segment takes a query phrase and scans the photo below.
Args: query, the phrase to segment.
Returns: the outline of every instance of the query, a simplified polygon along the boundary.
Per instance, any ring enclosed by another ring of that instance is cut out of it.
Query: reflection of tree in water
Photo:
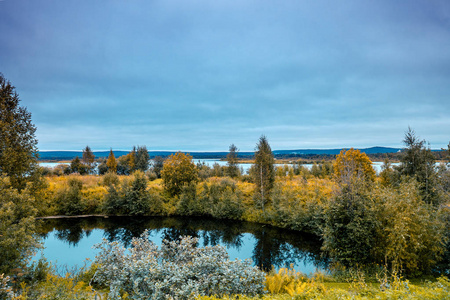
[[[239,249],[244,246],[243,238],[245,233],[251,233],[256,241],[252,258],[255,264],[264,270],[270,270],[272,266],[281,267],[297,264],[304,259],[312,262],[318,267],[326,267],[326,260],[321,258],[320,241],[316,236],[289,230],[285,230],[253,223],[199,218],[179,218],[112,217],[106,218],[58,219],[44,220],[40,227],[40,235],[44,236],[49,232],[55,230],[57,238],[70,243],[70,245],[76,246],[81,239],[90,235],[93,229],[103,229],[105,238],[109,241],[119,241],[129,248],[133,237],[138,237],[147,229],[150,234],[150,239],[160,233],[162,238],[170,241],[179,240],[180,236],[191,236],[201,238],[202,246],[212,246],[221,244],[229,248]]]
[[[268,226],[256,226],[252,232],[257,242],[254,249],[252,258],[255,264],[263,270],[268,271],[274,267],[278,268],[283,267],[290,267],[291,264],[297,264],[302,261],[312,262],[317,267],[326,267],[327,261],[323,259],[320,250],[321,244],[319,238],[313,235],[289,230],[283,230]]]
[[[68,243],[72,246],[77,246],[81,239],[85,237],[89,237],[98,222],[94,222],[90,220],[83,219],[77,218],[70,218],[66,219],[57,219],[41,220],[38,224],[38,234],[43,238],[47,238],[50,231],[56,231],[55,235],[58,239]]]

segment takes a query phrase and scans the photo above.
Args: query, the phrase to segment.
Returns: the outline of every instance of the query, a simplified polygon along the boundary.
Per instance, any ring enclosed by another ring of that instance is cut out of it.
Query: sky
[[[82,150],[87,144],[94,150],[129,150],[134,145],[146,145],[149,150],[224,151],[233,143],[242,151],[253,151],[261,135],[266,136],[273,150],[288,149],[318,149],[379,146],[402,147],[402,140],[409,126],[434,149],[446,148],[450,139],[450,1],[446,0],[331,0],[297,1],[239,0],[93,0],[0,0],[0,72],[15,86],[23,105],[31,112],[40,150]]]

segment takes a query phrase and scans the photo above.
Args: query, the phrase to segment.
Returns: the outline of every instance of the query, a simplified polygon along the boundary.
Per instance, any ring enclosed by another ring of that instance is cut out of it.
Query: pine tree
[[[95,158],[95,156],[89,146],[86,146],[85,149],[81,150],[83,151],[82,156],[82,162],[89,167],[89,172],[91,172],[92,171]]]
[[[436,187],[437,183],[437,172],[435,166],[435,158],[430,148],[425,148],[426,141],[419,138],[416,134],[414,130],[408,127],[408,131],[405,133],[405,137],[403,141],[406,147],[403,152],[401,158],[401,163],[398,169],[399,174],[405,176],[414,177],[419,182],[423,200],[429,203],[437,204],[438,198]]]
[[[110,151],[106,164],[109,172],[116,173],[117,171],[117,162],[116,160],[113,152],[111,148]]]

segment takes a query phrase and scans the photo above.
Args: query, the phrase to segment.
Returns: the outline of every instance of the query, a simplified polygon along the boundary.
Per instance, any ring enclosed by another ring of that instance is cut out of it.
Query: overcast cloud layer
[[[259,137],[265,133],[273,149],[326,148],[384,146],[399,146],[409,125],[434,148],[446,147],[450,139],[450,0],[400,1],[396,0],[376,1],[263,1],[113,0],[103,1],[73,0],[2,0],[0,4],[0,71],[16,88],[24,105],[32,113],[41,150],[80,150],[88,144],[95,150],[112,149],[129,149],[134,145],[146,145],[151,150],[226,151],[232,142],[242,150],[253,150]]]

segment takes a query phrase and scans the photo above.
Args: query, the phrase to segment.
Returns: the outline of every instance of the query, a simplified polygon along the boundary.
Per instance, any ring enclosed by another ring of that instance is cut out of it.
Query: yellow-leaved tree
[[[354,181],[361,181],[367,183],[374,182],[376,175],[374,170],[372,166],[372,162],[366,154],[352,148],[348,150],[343,149],[337,157],[335,162],[333,166],[335,175],[338,183],[343,184],[351,184],[356,182]]]
[[[106,164],[108,168],[108,172],[116,173],[117,171],[117,162],[116,160],[113,152],[111,148]]]
[[[189,154],[185,154],[181,152],[177,152],[177,153],[169,156],[164,162],[163,168],[161,172],[161,177],[162,177],[165,189],[172,195],[179,195],[184,185],[198,180],[198,171],[196,165],[192,162],[192,158]]]

